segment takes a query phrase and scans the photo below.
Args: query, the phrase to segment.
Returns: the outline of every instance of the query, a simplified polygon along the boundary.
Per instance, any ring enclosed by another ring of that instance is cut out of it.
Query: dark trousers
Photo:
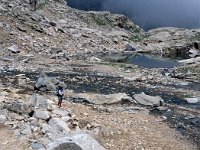
[[[63,97],[64,96],[58,96],[58,105],[60,108],[62,103]]]

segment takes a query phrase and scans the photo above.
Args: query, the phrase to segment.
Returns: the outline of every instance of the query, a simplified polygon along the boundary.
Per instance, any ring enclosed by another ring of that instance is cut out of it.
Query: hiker
[[[61,105],[63,98],[64,94],[64,90],[63,87],[59,86],[56,88],[56,94],[58,97],[58,106],[60,109]]]
[[[34,11],[36,10],[37,6],[37,0],[29,0],[30,5],[32,6]]]

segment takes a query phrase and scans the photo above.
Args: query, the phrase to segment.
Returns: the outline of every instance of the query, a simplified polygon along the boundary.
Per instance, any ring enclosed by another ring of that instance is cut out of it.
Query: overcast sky
[[[84,7],[87,9],[93,8],[94,11],[94,9],[103,10],[107,10],[116,13],[122,13],[128,15],[134,22],[138,24],[142,27],[147,30],[148,29],[165,26],[170,26],[190,28],[200,28],[200,0],[68,0],[69,3],[73,2],[73,5],[76,5],[76,7]]]

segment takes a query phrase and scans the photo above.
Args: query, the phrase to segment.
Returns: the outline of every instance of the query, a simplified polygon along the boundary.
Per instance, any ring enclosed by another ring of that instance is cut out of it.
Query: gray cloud
[[[69,1],[73,1],[73,3],[77,5],[79,2],[79,8],[81,8],[87,10],[100,10],[107,10],[114,13],[120,13],[124,14],[128,16],[136,23],[146,30],[158,27],[171,26],[175,27],[194,28],[200,28],[200,0],[68,0],[69,3]],[[87,6],[87,9],[84,8],[84,6]]]

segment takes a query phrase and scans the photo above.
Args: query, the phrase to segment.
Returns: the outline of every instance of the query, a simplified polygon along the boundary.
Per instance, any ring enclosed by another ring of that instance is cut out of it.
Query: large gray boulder
[[[24,135],[31,136],[32,134],[31,127],[27,124],[23,126],[20,130],[21,130],[20,133]]]
[[[44,109],[47,109],[48,108],[48,104],[46,99],[44,99],[41,95],[34,93],[30,98],[29,105],[32,106]]]
[[[56,139],[62,136],[64,136],[64,133],[62,131],[58,130],[50,125],[45,123],[42,123],[41,126],[41,130],[43,134],[48,135],[49,138],[53,140],[54,139]]]
[[[65,88],[66,87],[65,83],[62,82],[55,78],[48,77],[48,76],[43,73],[42,73],[38,79],[35,85],[35,88],[41,91],[55,91],[57,86],[61,86]]]
[[[8,51],[9,50],[13,53],[20,53],[20,51],[16,45],[12,45],[11,47],[8,47]]]
[[[59,131],[68,132],[72,131],[69,129],[71,128],[69,128],[67,123],[63,120],[59,118],[53,118],[49,121],[49,125],[50,125],[54,128]]]
[[[9,111],[15,112],[15,113],[19,114],[23,114],[25,111],[25,107],[23,106],[25,106],[23,102],[15,101],[4,101],[3,104],[3,108],[8,110]]]
[[[70,112],[63,110],[59,109],[55,109],[51,112],[54,114],[58,115],[62,117],[70,116],[71,115]]]
[[[200,97],[194,97],[192,98],[185,98],[185,99],[187,102],[192,104],[200,102]]]
[[[130,97],[125,93],[118,93],[106,95],[100,94],[83,93],[81,93],[76,95],[75,94],[74,101],[77,102],[85,102],[93,104],[100,104],[98,105],[105,104],[113,104],[125,102],[132,102],[132,98]]]
[[[156,106],[162,106],[164,102],[164,100],[159,96],[151,96],[147,95],[143,92],[140,94],[135,94],[134,97],[136,102],[142,105],[149,106],[153,106],[151,107]]]
[[[74,134],[76,135],[71,135],[71,136],[58,139],[48,145],[47,146],[47,150],[105,150],[105,148],[100,145],[93,137],[88,134]]]
[[[50,118],[50,112],[42,110],[37,109],[37,110],[34,111],[33,117],[40,119],[46,120],[46,119]]]

